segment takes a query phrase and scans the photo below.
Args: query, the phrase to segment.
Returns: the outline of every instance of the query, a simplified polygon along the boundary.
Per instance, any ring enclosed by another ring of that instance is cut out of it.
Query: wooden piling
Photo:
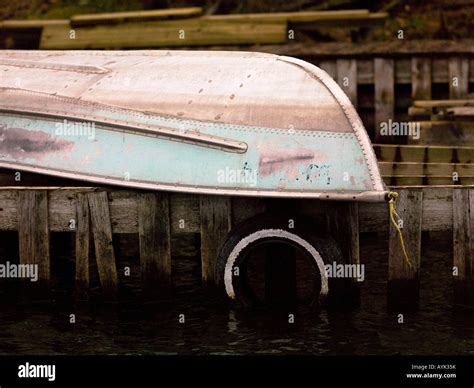
[[[449,77],[449,94],[451,99],[460,99],[464,98],[468,94],[469,78],[469,59],[457,57],[453,57],[449,59],[448,69]]]
[[[419,273],[421,253],[421,231],[422,221],[423,191],[414,189],[406,190],[399,190],[399,196],[396,205],[396,210],[402,222],[400,229],[403,237],[405,247],[410,265],[407,263],[407,259],[404,254],[399,234],[394,226],[390,224],[389,240],[388,279],[388,301],[389,307],[398,311],[414,309],[418,308],[419,296]]]
[[[474,299],[474,279],[473,275],[474,263],[474,239],[473,235],[474,229],[474,189],[453,189],[453,266],[454,288],[455,301],[458,303],[471,303]]]
[[[90,283],[89,268],[90,216],[88,201],[85,193],[78,193],[76,197],[76,227],[75,244],[76,262],[75,285],[75,294],[77,299],[82,300],[88,299]]]
[[[171,261],[170,238],[170,215],[168,194],[164,193],[148,193],[146,194],[140,194],[138,198],[138,227],[140,250],[140,258],[142,279],[144,286],[144,290],[148,292],[159,289],[171,283]]]
[[[431,87],[432,79],[432,64],[431,59],[422,57],[413,57],[411,63],[412,67],[412,100],[430,100],[432,93]]]
[[[87,194],[89,205],[96,257],[100,281],[104,298],[108,300],[116,300],[118,289],[118,280],[114,250],[112,242],[112,231],[110,219],[108,197],[106,191],[94,192]]]
[[[374,65],[375,109],[375,142],[388,142],[391,138],[388,136],[382,136],[380,130],[381,129],[380,124],[394,119],[395,97],[394,87],[395,83],[395,74],[394,61],[393,59],[379,58],[374,58]]]
[[[360,259],[359,242],[359,214],[358,203],[345,202],[331,204],[328,214],[328,225],[329,231],[336,241],[341,249],[344,260],[344,264],[361,265]],[[360,305],[360,282],[355,278],[349,279],[331,279],[330,292],[331,304],[335,304],[341,306],[351,307]]]
[[[26,287],[26,291],[32,291],[32,296],[39,297],[43,297],[49,293],[50,285],[50,247],[48,217],[48,192],[45,190],[23,190],[18,193],[18,208],[19,212],[18,216],[19,250],[20,264],[32,264],[37,266],[37,282],[31,282],[30,279],[24,279],[24,283]]]
[[[204,286],[215,286],[215,273],[216,261],[220,250],[231,227],[231,201],[230,197],[218,196],[200,196],[201,238],[201,257],[202,279]]]
[[[337,73],[337,81],[339,85],[344,91],[354,106],[357,106],[357,61],[353,59],[340,59],[336,61]]]

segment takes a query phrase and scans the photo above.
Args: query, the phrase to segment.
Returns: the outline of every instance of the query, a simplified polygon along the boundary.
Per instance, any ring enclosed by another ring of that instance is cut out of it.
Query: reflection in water
[[[68,301],[68,292],[61,290],[65,282],[55,284],[55,304],[26,305],[3,302],[0,314],[0,354],[254,354],[318,354],[322,355],[363,354],[474,354],[474,313],[468,310],[461,311],[453,309],[451,281],[451,240],[441,235],[430,239],[425,236],[421,272],[420,311],[405,314],[404,324],[397,324],[397,312],[388,312],[386,307],[387,241],[371,234],[362,238],[361,259],[366,265],[366,278],[361,287],[361,307],[353,311],[336,311],[324,309],[313,311],[303,308],[294,309],[294,323],[289,323],[288,312],[243,311],[223,302],[221,297],[211,297],[200,288],[198,259],[191,257],[175,257],[173,270],[175,285],[173,298],[154,303],[137,302],[132,283],[123,290],[122,304],[110,306],[92,303],[84,306],[75,306]],[[133,273],[139,262],[133,258],[128,262],[124,258],[120,265],[130,265]],[[12,297],[15,288],[3,288],[5,297]],[[75,313],[76,323],[69,323],[71,313]],[[184,324],[179,322],[180,314],[185,316]]]

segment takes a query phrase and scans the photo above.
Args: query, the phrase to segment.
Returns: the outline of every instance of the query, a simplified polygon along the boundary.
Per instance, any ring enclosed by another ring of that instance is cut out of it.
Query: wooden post
[[[336,61],[337,73],[337,81],[339,85],[344,91],[354,106],[357,107],[357,62],[358,61],[354,60],[341,59]]]
[[[138,227],[140,250],[140,257],[142,280],[144,284],[144,288],[146,292],[155,291],[171,283],[170,215],[168,193],[148,193],[139,195],[138,200]]]
[[[215,270],[217,258],[220,250],[231,227],[231,198],[220,196],[200,196],[200,203],[201,231],[201,255],[202,277],[204,286],[211,286],[215,285]]]
[[[75,249],[76,255],[76,266],[75,283],[76,297],[80,300],[88,299],[90,283],[89,268],[89,253],[90,231],[90,215],[86,193],[78,193],[76,197],[76,245]]]
[[[449,63],[448,67],[449,73],[449,94],[451,99],[459,99],[464,98],[468,94],[469,74],[469,59],[465,58],[454,57],[449,59]]]
[[[337,72],[336,61],[332,60],[325,60],[319,62],[318,66],[326,72],[328,73],[328,75],[334,79],[336,79],[337,75]]]
[[[24,279],[24,283],[28,291],[34,291],[31,296],[37,296],[42,297],[48,294],[50,289],[50,247],[48,217],[48,192],[45,190],[20,190],[18,196],[18,207],[19,211],[18,218],[19,248],[20,264],[28,264],[36,265],[37,277],[37,282],[31,282],[30,279]]]
[[[473,236],[474,226],[474,189],[461,188],[463,189],[453,189],[453,268],[455,299],[459,303],[468,303],[474,300],[473,296],[474,280],[473,276],[474,262],[474,240]]]
[[[382,136],[380,130],[381,129],[380,124],[394,119],[394,101],[395,97],[394,90],[395,79],[394,62],[392,59],[378,58],[374,58],[374,77],[375,99],[375,142],[388,142],[391,138],[388,136]]]
[[[360,259],[359,242],[359,229],[358,204],[353,202],[343,203],[332,203],[328,217],[328,222],[329,230],[341,249],[344,260],[344,264],[349,264],[359,266],[361,265]],[[360,281],[355,277],[350,279],[330,279],[330,303],[342,306],[351,307],[360,305]]]
[[[99,275],[104,298],[110,300],[116,300],[118,289],[118,278],[114,250],[112,242],[112,231],[110,219],[108,198],[107,193],[103,192],[93,192],[87,194],[89,205],[96,257]]]
[[[405,247],[411,266],[407,263],[400,240],[400,236],[394,226],[390,223],[389,244],[389,254],[388,265],[389,269],[388,278],[388,302],[390,308],[399,309],[396,311],[413,309],[418,307],[419,297],[419,273],[421,253],[421,235],[423,192],[421,190],[409,189],[399,190],[399,196],[396,206],[396,210],[401,220],[400,228],[403,236]]]
[[[431,87],[432,83],[432,78],[431,59],[427,58],[419,57],[413,57],[411,62],[412,76],[412,100],[430,100],[432,93]]]

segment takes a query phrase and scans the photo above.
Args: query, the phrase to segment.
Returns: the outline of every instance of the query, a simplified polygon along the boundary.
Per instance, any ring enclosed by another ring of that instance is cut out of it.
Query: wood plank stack
[[[417,125],[420,131],[420,137],[408,137],[408,145],[375,145],[381,171],[387,184],[398,185],[474,185],[474,99],[453,99],[451,100],[415,100],[409,111],[412,126]]]
[[[403,145],[375,144],[374,147],[379,163],[379,167],[386,184],[393,186],[450,185],[474,185],[474,146],[452,146],[430,145]]]
[[[109,13],[105,14],[75,15],[69,20],[12,20],[0,22],[0,33],[3,39],[10,33],[14,36],[16,32],[28,29],[36,29],[41,36],[39,45],[40,49],[109,49],[132,48],[175,47],[217,45],[264,44],[279,44],[287,42],[289,29],[297,26],[302,29],[312,29],[322,27],[337,27],[352,28],[383,23],[387,19],[388,13],[371,13],[367,10],[312,11],[223,15],[202,15],[203,10],[197,7],[158,10]]]

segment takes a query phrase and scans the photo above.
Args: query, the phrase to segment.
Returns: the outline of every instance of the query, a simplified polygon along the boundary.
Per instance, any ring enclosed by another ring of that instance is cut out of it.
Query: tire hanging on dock
[[[325,268],[326,264],[334,262],[341,263],[343,259],[341,251],[336,243],[331,237],[320,231],[318,227],[314,225],[314,221],[301,217],[294,220],[295,228],[288,228],[288,218],[283,216],[275,217],[264,215],[259,215],[239,225],[231,231],[218,256],[216,267],[216,280],[218,285],[224,289],[228,297],[247,307],[255,306],[256,300],[245,283],[241,280],[240,272],[234,269],[244,266],[250,251],[259,245],[267,243],[286,243],[302,251],[310,258],[319,278],[313,280],[320,286],[314,290],[309,305],[313,306],[321,303],[327,298],[329,291],[329,283]]]

